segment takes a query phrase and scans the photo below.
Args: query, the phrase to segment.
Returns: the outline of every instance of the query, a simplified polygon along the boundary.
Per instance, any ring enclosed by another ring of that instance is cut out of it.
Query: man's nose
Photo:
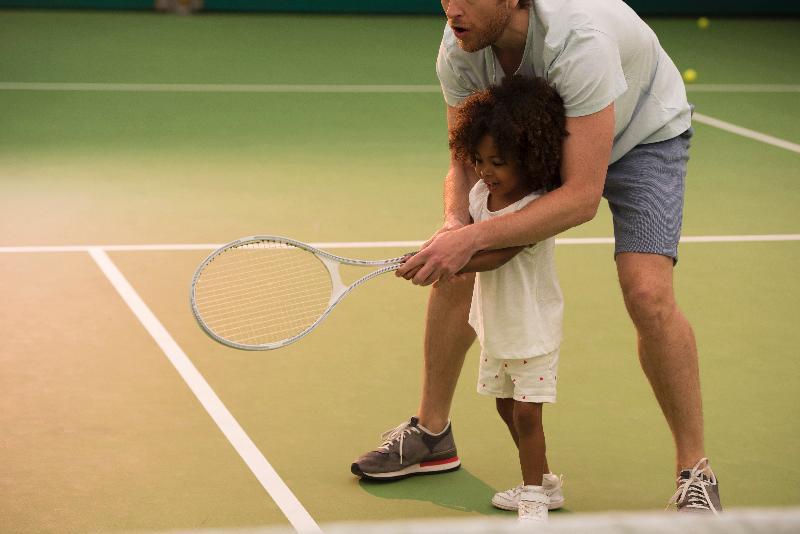
[[[460,0],[443,0],[442,5],[445,13],[448,18],[451,19],[461,15],[463,15],[463,11]]]

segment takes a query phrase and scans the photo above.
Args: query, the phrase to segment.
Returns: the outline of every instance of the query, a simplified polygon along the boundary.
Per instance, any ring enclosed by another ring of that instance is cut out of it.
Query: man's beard
[[[504,5],[495,14],[488,23],[485,29],[479,33],[469,32],[470,42],[468,43],[462,40],[458,40],[459,47],[468,52],[475,52],[493,44],[498,40],[509,23],[511,18],[511,9]]]

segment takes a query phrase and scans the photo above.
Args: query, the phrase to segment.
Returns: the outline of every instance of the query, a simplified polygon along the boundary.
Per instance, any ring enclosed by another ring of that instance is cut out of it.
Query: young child
[[[491,504],[500,508],[518,511],[520,520],[547,520],[547,510],[562,507],[561,479],[549,472],[545,452],[545,439],[542,423],[542,403],[555,403],[557,371],[562,328],[563,301],[554,266],[554,237],[533,245],[482,252],[474,256],[461,272],[477,272],[469,319],[482,346],[478,386],[479,393],[496,397],[497,409],[518,447],[523,484],[494,496]],[[454,126],[450,132],[450,147],[459,159],[473,163],[479,179],[469,193],[469,211],[473,222],[479,222],[521,209],[542,194],[560,186],[559,168],[562,142],[566,135],[563,104],[557,92],[543,80],[514,76],[467,99],[459,109]]]

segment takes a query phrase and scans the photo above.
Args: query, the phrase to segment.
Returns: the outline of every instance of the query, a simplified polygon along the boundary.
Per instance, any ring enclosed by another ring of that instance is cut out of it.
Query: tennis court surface
[[[477,347],[468,355],[451,414],[463,468],[453,473],[386,484],[359,483],[349,472],[350,462],[417,409],[422,331],[427,291],[385,275],[355,291],[307,339],[278,351],[246,353],[215,344],[197,327],[189,307],[189,282],[196,266],[216,245],[253,234],[286,235],[344,256],[382,259],[406,253],[436,230],[441,214],[441,181],[448,159],[443,103],[433,69],[444,20],[434,16],[213,15],[183,17],[137,13],[0,10],[0,303],[0,532],[153,532],[284,528],[311,531],[342,523],[410,520],[497,521],[510,517],[488,504],[493,493],[518,483],[516,452],[490,402],[474,393]],[[800,68],[798,19],[714,19],[704,31],[691,19],[647,19],[678,66],[699,73],[688,94],[697,111],[676,285],[680,304],[696,330],[699,346],[709,453],[720,480],[726,510],[771,509],[796,527],[800,493],[800,328],[800,213]],[[662,509],[673,491],[671,438],[638,365],[634,336],[617,287],[609,210],[603,205],[596,220],[560,236],[556,259],[567,304],[559,402],[545,411],[550,465],[566,477],[566,508],[551,515],[553,526],[607,512],[648,513]],[[752,529],[768,531],[770,523],[752,519]]]

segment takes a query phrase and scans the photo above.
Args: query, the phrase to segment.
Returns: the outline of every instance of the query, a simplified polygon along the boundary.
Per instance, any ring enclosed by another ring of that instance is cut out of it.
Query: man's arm
[[[444,181],[444,231],[463,227],[470,224],[469,205],[469,191],[477,180],[474,168],[455,158],[451,151],[450,165]],[[447,105],[447,122],[448,132],[454,124],[457,108]]]
[[[567,117],[566,128],[569,134],[564,140],[561,166],[562,186],[534,201],[518,212],[477,225],[472,237],[478,250],[520,245],[541,241],[593,219],[596,214],[602,195],[613,143],[614,129],[614,109],[612,104],[597,113],[581,117]]]
[[[614,138],[614,103],[599,112],[581,117],[567,117],[566,127],[569,134],[563,145],[561,170],[562,186],[538,198],[519,211],[436,235],[420,252],[406,263],[399,275],[412,274],[414,284],[428,285],[438,280],[447,278],[461,269],[475,253],[481,250],[518,246],[541,241],[592,219],[600,203]]]

